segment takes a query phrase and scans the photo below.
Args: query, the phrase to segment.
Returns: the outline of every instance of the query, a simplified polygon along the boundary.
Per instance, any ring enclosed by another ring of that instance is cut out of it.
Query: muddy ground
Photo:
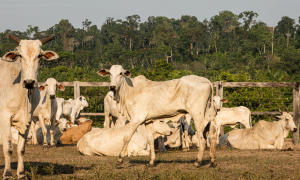
[[[134,157],[126,158],[121,168],[116,166],[117,157],[87,156],[81,155],[77,150],[76,145],[63,145],[53,148],[43,150],[41,145],[37,147],[32,145],[26,146],[25,161],[26,172],[29,179],[300,179],[300,148],[292,146],[290,138],[285,145],[285,150],[234,150],[224,147],[218,149],[216,154],[218,163],[216,168],[211,168],[209,162],[209,150],[205,151],[203,161],[200,168],[195,168],[193,164],[196,158],[197,150],[193,149],[189,152],[183,152],[179,149],[175,150],[169,150],[168,153],[156,153],[156,163],[154,168],[147,168],[149,157]],[[14,179],[16,177],[17,159],[16,146],[14,145],[14,151],[12,157],[12,167]],[[0,173],[2,177],[4,167],[4,159],[2,151],[2,146],[0,146]]]

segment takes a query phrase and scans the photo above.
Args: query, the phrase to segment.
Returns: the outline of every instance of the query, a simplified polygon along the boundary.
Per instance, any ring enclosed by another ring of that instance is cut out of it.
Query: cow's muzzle
[[[56,95],[50,95],[50,99],[52,100],[56,98]]]
[[[294,128],[293,132],[297,132],[297,128]]]
[[[23,83],[23,87],[27,89],[32,89],[36,87],[37,85],[35,80],[30,79],[28,80],[24,80]]]
[[[116,90],[116,86],[109,86],[109,88],[111,91],[115,91]]]
[[[170,131],[170,135],[172,135],[172,131]]]
[[[221,109],[217,109],[217,112],[221,111],[219,110]]]

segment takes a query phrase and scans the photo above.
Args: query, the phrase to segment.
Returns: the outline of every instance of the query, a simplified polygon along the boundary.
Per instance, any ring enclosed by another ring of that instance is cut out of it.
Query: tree
[[[250,11],[245,11],[239,14],[239,16],[240,19],[243,19],[244,23],[244,28],[246,31],[251,30],[252,25],[255,25],[255,21],[256,23],[255,18],[257,18],[259,16],[256,12]]]
[[[286,16],[282,17],[281,21],[279,21],[277,26],[276,29],[278,33],[281,33],[286,35],[287,39],[287,48],[289,45],[289,37],[291,36],[291,32],[293,34],[295,30],[294,28],[295,20],[291,18],[287,17],[289,16]]]

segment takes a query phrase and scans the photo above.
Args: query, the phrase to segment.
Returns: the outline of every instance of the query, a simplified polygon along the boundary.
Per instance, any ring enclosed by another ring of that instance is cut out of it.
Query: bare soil
[[[242,150],[230,149],[226,147],[218,147],[216,155],[218,164],[216,168],[210,167],[209,158],[209,150],[204,151],[204,158],[201,167],[197,168],[193,166],[197,153],[195,148],[188,152],[183,152],[180,149],[170,150],[166,153],[156,153],[156,162],[155,167],[147,167],[150,157],[135,157],[125,158],[123,163],[120,167],[116,166],[117,157],[95,156],[85,156],[80,154],[77,150],[76,145],[63,145],[53,148],[43,150],[41,146],[36,146],[30,145],[26,146],[25,159],[25,167],[28,179],[300,179],[300,149],[292,144],[291,139],[287,139],[283,150]],[[14,151],[12,157],[12,169],[14,178],[16,178],[17,158],[16,147],[14,144]],[[0,175],[2,176],[4,168],[4,157],[2,151],[2,146],[0,146]]]

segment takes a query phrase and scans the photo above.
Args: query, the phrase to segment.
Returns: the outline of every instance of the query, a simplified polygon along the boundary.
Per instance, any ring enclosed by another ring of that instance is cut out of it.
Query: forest
[[[7,34],[12,34],[22,39],[41,39],[53,34],[57,37],[51,42],[43,46],[44,50],[53,50],[59,54],[59,60],[47,62],[41,59],[38,80],[43,81],[51,77],[55,78],[59,81],[88,81],[92,82],[99,81],[109,81],[109,77],[101,77],[96,74],[97,71],[104,68],[109,69],[111,65],[119,64],[132,72],[132,77],[143,75],[151,80],[162,81],[178,78],[187,75],[196,75],[208,78],[210,81],[239,82],[293,82],[300,81],[300,32],[300,18],[296,20],[286,16],[279,19],[277,24],[270,25],[258,20],[259,14],[252,11],[247,11],[236,14],[229,11],[220,11],[218,15],[201,21],[195,16],[182,15],[180,19],[176,19],[160,16],[156,17],[150,16],[147,21],[141,23],[141,17],[137,15],[128,16],[123,20],[108,17],[100,28],[87,19],[82,22],[82,27],[76,29],[67,19],[63,19],[59,22],[46,30],[40,30],[38,26],[28,25],[26,32],[14,31],[8,29],[0,34],[0,56],[13,49],[18,45],[8,38]],[[292,112],[292,88],[224,88],[224,96],[228,101],[225,107],[247,106],[251,111],[278,111],[279,106],[286,105]],[[84,109],[84,112],[103,112],[103,100],[109,88],[89,88],[81,87],[81,94],[88,99],[90,106]],[[73,98],[73,88],[68,87],[65,92],[58,92],[58,97]],[[268,116],[252,116],[253,124],[260,119],[272,119]],[[102,126],[103,117],[93,117],[97,122],[96,126]]]

